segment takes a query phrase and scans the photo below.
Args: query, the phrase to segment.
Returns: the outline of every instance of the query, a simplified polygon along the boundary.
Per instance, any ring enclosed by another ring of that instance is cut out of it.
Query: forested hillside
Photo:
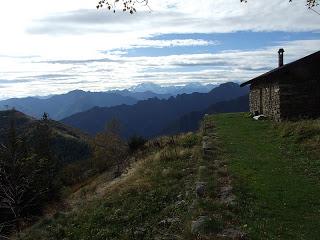
[[[90,137],[80,131],[62,124],[58,122],[52,120],[48,120],[48,124],[52,132],[51,140],[51,147],[53,152],[60,160],[60,161],[65,163],[82,160],[86,158],[90,155],[89,143]],[[10,123],[14,124],[18,136],[24,139],[28,142],[33,145],[37,143],[37,129],[41,121],[24,114],[18,111],[14,110],[10,110],[6,111],[0,111],[0,144],[5,142],[10,130]]]
[[[215,103],[203,111],[196,112],[192,112],[182,116],[177,120],[173,122],[163,130],[162,134],[165,135],[171,134],[175,134],[192,131],[196,131],[199,127],[201,122],[206,114],[211,114],[239,112],[249,112],[249,95],[244,96],[240,97],[233,100]]]

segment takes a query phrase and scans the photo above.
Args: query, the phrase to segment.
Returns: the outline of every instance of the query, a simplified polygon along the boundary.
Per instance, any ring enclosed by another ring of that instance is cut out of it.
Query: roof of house
[[[320,51],[317,51],[317,52],[295,61],[272,70],[248,81],[241,84],[240,86],[242,87],[247,85],[250,84],[269,79],[271,79],[284,73],[288,71],[296,69],[297,66],[304,65],[304,67],[309,68],[316,69],[320,72]]]

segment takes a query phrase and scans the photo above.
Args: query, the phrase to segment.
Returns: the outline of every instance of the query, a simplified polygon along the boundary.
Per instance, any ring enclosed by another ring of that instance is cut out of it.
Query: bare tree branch
[[[319,12],[312,8],[309,8],[309,9],[319,15],[320,15],[320,12]]]
[[[148,1],[150,0],[102,0],[100,1],[99,1],[96,7],[97,7],[97,9],[103,8],[104,6],[109,10],[113,10],[111,11],[116,12],[117,7],[119,6],[120,10],[121,8],[123,12],[128,12],[131,14],[135,13],[137,11],[136,7],[138,6],[136,5],[144,6],[148,7],[151,12],[151,9],[148,4]]]
[[[318,0],[304,0],[306,1],[306,5],[309,9],[313,9],[314,7],[318,6],[320,1]],[[244,2],[246,3],[251,0],[240,0],[240,2]],[[294,0],[289,0],[289,2],[291,2]]]
[[[123,12],[128,12],[131,14],[135,13],[137,11],[136,6],[138,5],[143,6],[147,6],[150,10],[151,12],[151,8],[149,6],[149,0],[100,0],[97,5],[97,9],[103,8],[104,6],[109,10],[113,10],[111,11],[115,12],[118,5]],[[313,9],[315,7],[319,5],[320,0],[305,0],[306,2],[306,6],[318,14],[320,13]],[[240,2],[242,2],[246,3],[251,0],[240,0]],[[290,3],[294,0],[289,0]]]

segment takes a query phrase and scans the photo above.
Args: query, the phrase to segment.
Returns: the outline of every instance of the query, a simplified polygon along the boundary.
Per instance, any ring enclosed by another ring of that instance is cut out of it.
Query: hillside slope
[[[158,135],[171,123],[189,112],[204,110],[214,103],[230,100],[248,94],[248,88],[240,88],[238,84],[234,83],[225,83],[214,89],[208,93],[203,93],[183,94],[176,97],[172,97],[167,100],[151,99],[139,102],[132,106],[125,105],[108,108],[99,108],[97,107],[85,112],[79,113],[64,119],[61,121],[64,123],[92,134],[94,134],[104,129],[107,122],[114,118],[118,119],[122,126],[122,135],[125,137],[129,137],[135,134],[146,137],[150,137]]]
[[[294,122],[275,123],[267,121],[255,121],[248,117],[248,113],[206,115],[200,134],[191,133],[178,136],[159,138],[148,142],[146,148],[139,156],[125,175],[113,180],[106,172],[70,196],[66,201],[69,207],[41,221],[23,233],[22,239],[116,239],[186,239],[291,239],[318,239],[320,232],[320,187],[318,183],[320,178],[319,150],[320,120],[313,120]]]
[[[204,124],[202,133],[181,135],[171,138],[165,137],[148,142],[146,150],[132,166],[128,173],[115,180],[111,180],[104,174],[72,195],[67,201],[70,209],[57,213],[52,217],[44,219],[23,234],[22,239],[89,239],[93,240],[108,239],[118,240],[129,239],[200,239],[232,239],[243,236],[234,217],[233,196],[229,190],[231,184],[226,167],[227,163],[219,158],[218,149],[214,135],[214,126],[208,122]]]
[[[90,137],[80,131],[56,121],[50,120],[49,125],[52,130],[52,137],[51,141],[53,154],[54,153],[62,163],[66,163],[80,160],[85,159],[90,155],[90,148],[89,143]],[[35,132],[40,120],[38,120],[18,111],[14,110],[9,110],[7,111],[0,111],[0,144],[5,142],[8,135],[8,131],[10,127],[11,119],[14,119],[14,122],[18,135],[27,139],[31,144],[36,136]]]

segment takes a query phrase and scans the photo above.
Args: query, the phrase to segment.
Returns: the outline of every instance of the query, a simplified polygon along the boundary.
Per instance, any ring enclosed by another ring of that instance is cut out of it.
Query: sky
[[[145,82],[153,82],[163,85],[181,85],[194,82],[217,84],[230,81],[243,82],[277,67],[277,52],[279,48],[285,48],[285,64],[320,50],[320,15],[306,8],[304,0],[296,0],[291,3],[284,0],[252,0],[245,4],[237,0],[149,0],[149,7],[137,6],[138,13],[132,15],[118,11],[114,13],[104,9],[96,10],[96,0],[27,0],[0,1],[0,99],[16,97],[48,95],[66,92],[77,89],[92,91],[103,91],[127,88]]]

